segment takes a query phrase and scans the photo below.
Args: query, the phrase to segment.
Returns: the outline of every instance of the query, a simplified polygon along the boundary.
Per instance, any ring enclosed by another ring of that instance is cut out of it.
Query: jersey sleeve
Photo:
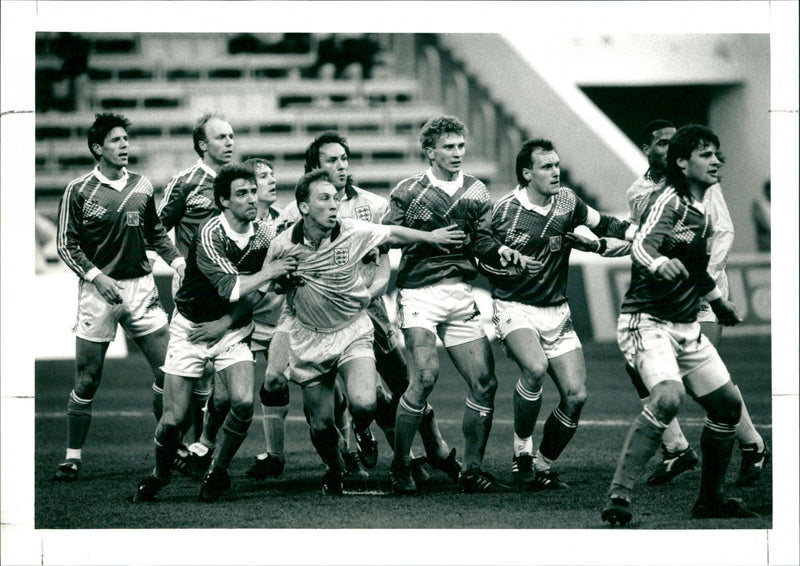
[[[167,234],[167,230],[161,222],[157,213],[153,196],[150,196],[147,201],[144,214],[145,216],[144,223],[147,249],[152,250],[159,254],[165,262],[169,265],[178,257],[182,256],[172,241]]]
[[[165,189],[163,197],[158,209],[158,216],[164,228],[168,231],[176,226],[184,215],[186,209],[187,185],[181,183],[182,176],[177,176],[172,178]]]
[[[391,236],[391,228],[386,225],[352,219],[349,221],[356,236],[352,250],[354,256],[356,261],[360,261],[369,251],[386,243]]]
[[[494,238],[492,223],[492,204],[490,200],[478,203],[475,210],[476,215],[471,232],[473,254],[482,264],[495,267],[501,267],[499,252],[502,244]]]
[[[83,219],[83,198],[76,183],[72,183],[66,189],[59,206],[57,233],[57,250],[58,254],[68,267],[80,277],[84,278],[95,267],[81,248],[80,229]]]
[[[214,286],[219,296],[230,301],[237,285],[239,275],[236,267],[228,258],[225,252],[224,241],[212,224],[206,223],[201,228],[197,235],[196,260],[198,269]]]
[[[710,257],[708,269],[713,276],[723,271],[727,264],[728,257],[734,241],[734,230],[731,218],[719,184],[715,184],[709,190],[707,214],[709,214],[713,230],[710,247]]]
[[[381,219],[381,223],[387,225],[394,225],[401,226],[405,225],[405,217],[408,206],[408,201],[409,197],[408,192],[403,186],[402,182],[394,188],[390,195],[386,210]]]
[[[671,232],[675,224],[675,209],[678,199],[674,194],[664,192],[648,208],[638,230],[634,236],[631,248],[632,259],[644,266],[653,274],[662,263],[668,260],[659,251],[664,240]]]

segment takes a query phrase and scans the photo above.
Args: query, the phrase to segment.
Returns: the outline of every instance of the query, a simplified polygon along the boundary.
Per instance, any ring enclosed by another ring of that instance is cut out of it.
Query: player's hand
[[[230,315],[226,315],[221,318],[213,321],[195,324],[191,330],[187,334],[187,339],[192,343],[207,342],[210,347],[219,342],[230,327],[232,323]]]
[[[93,283],[102,297],[110,304],[122,304],[123,300],[119,293],[123,288],[121,284],[113,278],[101,273],[96,277],[94,278]]]
[[[299,262],[297,258],[293,256],[284,256],[265,263],[263,268],[265,272],[269,274],[269,279],[275,279],[293,272],[296,270]]]
[[[544,267],[544,263],[530,256],[522,256],[524,264],[521,270],[527,273],[527,274],[535,276],[542,271]]]
[[[709,302],[709,303],[720,324],[727,326],[732,326],[742,322],[742,319],[733,303],[724,299],[720,298]]]
[[[175,270],[175,275],[173,278],[173,285],[176,284],[178,289],[180,288],[184,279],[185,275],[185,264],[180,264]]]
[[[505,246],[500,248],[499,255],[500,265],[505,268],[512,266],[520,270],[525,267],[525,263],[524,256],[517,250]]]
[[[682,262],[676,258],[672,258],[659,266],[656,271],[656,275],[666,280],[671,281],[688,278],[689,274]]]
[[[380,256],[381,256],[379,248],[374,248],[368,252],[362,259],[362,263],[366,264],[371,263],[375,263],[376,267],[380,265]]]
[[[273,289],[276,294],[286,294],[292,289],[304,285],[306,281],[295,273],[285,275],[281,276],[273,280]]]
[[[601,246],[600,240],[589,238],[574,232],[567,232],[564,236],[566,243],[573,248],[581,251],[599,253]]]
[[[456,224],[452,224],[446,227],[436,229],[430,232],[432,239],[430,243],[441,245],[454,245],[463,244],[466,238],[466,233]]]

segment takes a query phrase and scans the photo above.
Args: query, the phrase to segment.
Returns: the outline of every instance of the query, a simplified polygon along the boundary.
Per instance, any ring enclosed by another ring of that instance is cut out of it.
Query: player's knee
[[[545,373],[538,374],[534,374],[528,371],[522,373],[521,379],[524,387],[529,391],[537,391],[541,390],[543,384],[544,378]]]
[[[741,399],[737,396],[727,396],[709,408],[708,413],[709,419],[720,424],[737,425],[741,417]]]
[[[156,428],[155,437],[156,441],[163,446],[173,446],[180,442],[181,435],[181,431],[177,423],[167,423],[163,417]]]
[[[565,403],[570,412],[579,411],[582,409],[586,402],[588,395],[585,387],[568,390],[565,396]]]
[[[685,398],[685,390],[680,382],[670,382],[661,382],[655,387],[651,393],[651,400],[650,405],[655,415],[661,422],[668,423],[676,416]]]
[[[243,420],[253,419],[253,395],[251,392],[250,395],[242,395],[231,398],[231,407],[230,412],[234,414],[239,418]]]
[[[532,390],[538,390],[547,374],[549,363],[545,358],[541,360],[537,360],[530,362],[525,365],[525,369],[523,373],[526,380],[531,382]]]
[[[437,373],[431,370],[421,370],[418,375],[418,380],[417,387],[424,395],[426,398],[432,392],[438,377]]]
[[[254,412],[252,397],[249,401],[243,398],[232,399],[230,409],[230,413],[236,416],[239,420],[248,421],[252,419]]]
[[[75,384],[73,389],[80,398],[89,400],[92,399],[95,395],[100,383],[100,374],[98,373],[83,371],[79,371],[76,376]]]
[[[289,385],[285,385],[276,389],[268,389],[262,384],[259,394],[262,405],[269,407],[282,407],[288,405],[290,401]]]

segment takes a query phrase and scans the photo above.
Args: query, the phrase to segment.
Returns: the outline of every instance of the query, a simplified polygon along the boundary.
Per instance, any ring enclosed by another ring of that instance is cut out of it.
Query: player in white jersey
[[[147,247],[152,248],[183,277],[185,262],[169,239],[156,214],[152,185],[147,178],[126,169],[129,158],[128,119],[116,114],[98,114],[87,135],[89,149],[98,166],[92,171],[69,184],[60,203],[57,236],[57,249],[60,257],[80,278],[78,313],[76,324],[76,375],[67,406],[67,451],[65,461],[59,465],[54,480],[73,481],[77,479],[81,463],[81,452],[91,420],[93,398],[101,381],[103,365],[108,346],[116,335],[117,325],[121,324],[141,349],[150,364],[154,377],[153,390],[163,387],[164,374],[160,369],[167,347],[167,318],[161,306],[147,255]],[[161,416],[161,403],[154,399],[154,412],[157,419]]]
[[[385,247],[370,254],[361,267],[362,276],[370,289],[373,298],[366,310],[375,327],[374,346],[378,373],[386,383],[385,387],[379,383],[376,422],[385,434],[390,446],[394,447],[394,425],[397,403],[408,384],[408,368],[386,310],[383,296],[386,291],[391,273]],[[346,139],[335,131],[326,131],[319,135],[306,149],[305,172],[322,169],[327,172],[341,200],[339,218],[355,218],[379,224],[388,206],[386,199],[354,185],[349,170],[350,149]],[[428,405],[419,431],[428,458],[412,458],[412,473],[423,484],[427,478],[427,472],[421,466],[426,462],[448,474],[455,482],[461,465],[440,434],[432,407]],[[357,442],[358,454],[350,451],[349,427],[339,411],[341,407],[337,403],[337,425],[345,438],[346,462],[350,473],[363,474],[363,467],[372,468],[377,464],[377,444],[370,430],[353,430]],[[268,376],[262,394],[265,417],[265,428],[270,427],[269,437],[277,438],[282,430],[281,408],[267,405],[279,391],[280,376]],[[298,221],[301,217],[295,201],[285,207],[278,221],[280,231]],[[270,462],[266,454],[260,454],[250,471],[258,477],[267,473]],[[280,397],[288,404],[287,393]]]
[[[290,379],[302,387],[304,404],[309,414],[312,442],[328,469],[323,479],[325,493],[338,494],[342,492],[345,466],[340,446],[339,434],[334,421],[334,386],[337,372],[342,376],[357,430],[365,430],[375,416],[377,381],[373,348],[373,326],[365,310],[372,297],[362,275],[362,260],[373,248],[385,244],[402,244],[414,242],[428,242],[433,245],[452,245],[463,241],[464,233],[453,225],[429,232],[373,224],[359,220],[338,218],[340,199],[325,170],[317,170],[303,176],[297,185],[295,195],[302,219],[274,240],[268,255],[270,262],[291,254],[299,258],[298,268],[294,275],[302,280],[302,284],[292,287],[287,294],[290,344]]]
[[[649,198],[654,191],[664,186],[664,176],[669,142],[677,130],[669,121],[658,119],[647,124],[643,132],[642,149],[648,159],[649,169],[631,185],[626,194],[632,222],[639,224]],[[715,183],[705,193],[704,202],[714,230],[710,240],[710,258],[708,270],[722,293],[722,297],[727,300],[729,292],[727,275],[725,269],[734,238],[734,228],[719,183]],[[662,441],[662,460],[647,479],[647,484],[653,486],[667,483],[685,471],[693,469],[700,460],[687,440],[676,418],[669,423]],[[741,466],[737,486],[752,485],[759,477],[764,465],[770,459],[770,450],[755,428],[742,398],[742,412],[736,435],[742,454]],[[702,300],[697,318],[702,332],[716,348],[721,340],[722,327],[707,301]],[[626,368],[644,405],[649,401],[649,393],[635,369],[628,364]]]

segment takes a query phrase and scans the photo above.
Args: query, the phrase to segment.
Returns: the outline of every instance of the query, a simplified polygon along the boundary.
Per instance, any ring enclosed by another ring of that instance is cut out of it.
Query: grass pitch
[[[197,502],[200,484],[176,473],[157,504],[129,503],[137,482],[152,469],[155,421],[150,410],[150,373],[144,358],[137,352],[125,360],[108,360],[95,402],[92,425],[84,451],[82,473],[76,483],[64,484],[51,480],[56,467],[63,458],[66,439],[65,408],[73,377],[72,361],[37,361],[35,412],[35,529],[265,528],[300,529],[605,529],[599,514],[629,425],[641,407],[624,369],[622,357],[614,344],[585,343],[589,396],[577,434],[554,466],[571,489],[549,492],[463,495],[443,474],[434,471],[431,484],[421,496],[404,498],[381,494],[388,486],[390,450],[376,425],[372,430],[380,442],[380,458],[370,480],[341,497],[324,496],[319,485],[325,468],[311,446],[297,388],[293,386],[287,429],[287,466],[281,478],[259,483],[244,476],[253,456],[264,449],[259,408],[249,435],[231,466],[233,488],[214,505]],[[732,487],[741,461],[736,447],[728,475],[730,495],[741,497],[763,517],[759,519],[693,520],[689,514],[699,486],[699,469],[684,474],[670,484],[655,488],[639,485],[633,505],[634,519],[627,529],[769,529],[772,525],[772,464],[753,487],[740,489]],[[772,435],[769,337],[724,338],[720,351],[736,383],[741,387],[755,425],[770,445]],[[519,372],[495,342],[496,373],[500,382],[494,421],[483,468],[510,484],[513,429],[511,395]],[[466,387],[442,350],[440,379],[431,398],[444,438],[461,453],[463,449],[461,423]],[[686,435],[698,451],[703,412],[689,399],[679,416]],[[558,400],[554,384],[545,382],[542,411],[534,433],[534,446],[540,442],[543,423]]]

